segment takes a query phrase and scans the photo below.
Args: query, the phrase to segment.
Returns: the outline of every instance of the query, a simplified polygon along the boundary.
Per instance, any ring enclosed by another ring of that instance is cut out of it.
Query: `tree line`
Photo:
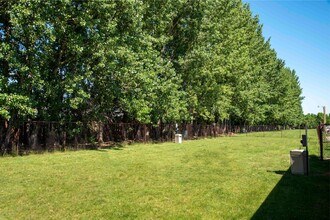
[[[320,113],[314,114],[309,113],[304,116],[304,123],[308,125],[310,129],[311,128],[316,128],[319,124],[320,123],[324,124],[324,113],[318,112]],[[330,114],[326,114],[325,118],[326,120],[326,124],[330,124]]]
[[[68,0],[45,1],[41,0],[0,0],[0,117],[12,123],[30,119],[46,121],[69,122],[89,122],[93,121],[108,122],[134,122],[154,124],[180,122],[212,123],[229,120],[237,124],[287,124],[291,125],[300,124],[302,117],[302,92],[296,72],[285,66],[285,62],[277,57],[276,51],[271,48],[270,40],[263,37],[262,26],[257,16],[253,16],[248,4],[238,0],[103,0],[96,1]]]

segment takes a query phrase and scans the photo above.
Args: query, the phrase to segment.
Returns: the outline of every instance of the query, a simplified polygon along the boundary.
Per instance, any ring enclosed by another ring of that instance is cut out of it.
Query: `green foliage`
[[[322,113],[314,114],[310,114],[310,113],[304,116],[304,120],[303,120],[305,124],[306,124],[311,128],[316,128],[318,126],[319,122],[323,123],[324,121],[324,114]],[[326,117],[326,123],[329,124],[330,124],[330,114],[327,114]]]
[[[30,117],[34,117],[36,115],[37,111],[36,109],[32,108],[32,104],[28,97],[13,94],[7,95],[9,94],[0,94],[0,118],[2,118],[6,120],[8,120],[13,117],[24,118]]]
[[[144,123],[175,122],[183,121],[216,122],[228,119],[238,124],[276,123],[285,124],[299,124],[301,117],[301,90],[297,75],[285,66],[262,35],[262,27],[257,17],[253,17],[248,5],[238,0],[212,0],[196,1],[184,0],[88,1],[60,0],[53,2],[32,0],[20,1],[12,1],[0,0],[1,9],[0,24],[0,92],[4,94],[16,94],[29,100],[34,105],[28,107],[37,109],[37,118],[41,120],[68,121],[136,121]],[[1,115],[8,117],[9,106],[2,106]],[[22,103],[23,110],[26,103]]]

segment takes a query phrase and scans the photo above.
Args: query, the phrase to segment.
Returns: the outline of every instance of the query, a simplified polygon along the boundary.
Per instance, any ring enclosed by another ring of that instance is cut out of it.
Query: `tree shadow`
[[[310,156],[309,159],[310,168],[308,176],[296,175],[292,175],[290,169],[283,171],[266,171],[268,172],[272,172],[276,174],[283,175],[281,179],[255,213],[251,219],[260,219],[264,220],[269,219],[330,219],[330,165],[330,161],[320,161],[318,157],[314,156]]]
[[[95,149],[100,152],[108,152],[110,150],[122,150],[124,149],[124,145],[121,143],[113,143],[105,145],[104,145],[100,148]]]
[[[273,171],[267,170],[267,172],[271,172],[279,175],[283,175],[287,173],[288,172],[290,171],[288,170],[279,170]]]

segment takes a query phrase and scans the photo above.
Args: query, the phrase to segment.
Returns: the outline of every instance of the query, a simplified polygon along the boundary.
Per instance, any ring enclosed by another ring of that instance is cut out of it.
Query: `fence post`
[[[66,129],[63,133],[63,144],[62,149],[63,151],[66,147],[66,142],[67,136]]]
[[[321,122],[320,122],[318,127],[319,131],[319,135],[320,151],[320,160],[323,161],[323,127],[321,126]]]
[[[146,142],[146,125],[144,123],[144,137],[143,138],[145,144]]]

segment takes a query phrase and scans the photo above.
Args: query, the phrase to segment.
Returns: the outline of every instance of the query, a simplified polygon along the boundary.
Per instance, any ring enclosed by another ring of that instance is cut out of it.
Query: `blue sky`
[[[260,23],[263,24],[263,34],[266,39],[271,38],[271,44],[277,53],[279,58],[285,60],[286,66],[294,69],[299,77],[301,86],[303,90],[303,95],[305,98],[302,105],[305,114],[323,112],[322,107],[317,106],[326,106],[328,114],[330,111],[330,0],[311,0],[307,1],[299,0],[242,0],[250,4],[250,8],[254,15],[259,15]]]

